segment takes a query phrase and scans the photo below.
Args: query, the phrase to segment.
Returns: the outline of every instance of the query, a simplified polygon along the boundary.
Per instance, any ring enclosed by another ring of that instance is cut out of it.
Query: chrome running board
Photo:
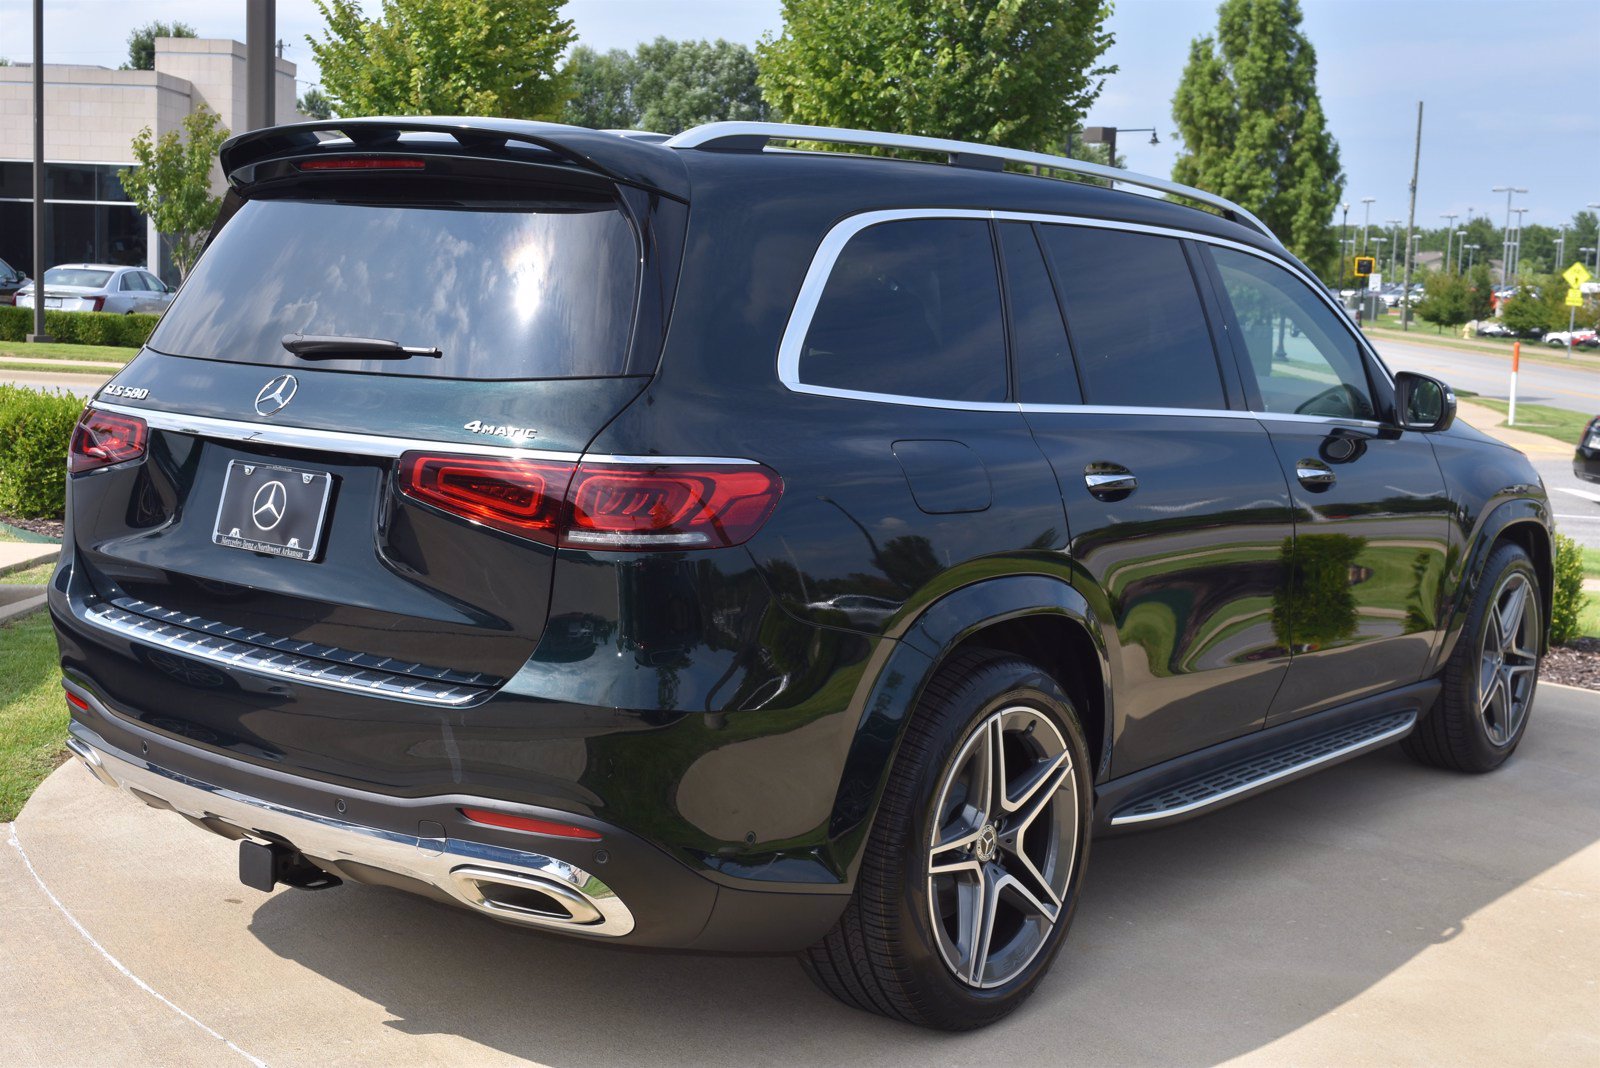
[[[1109,826],[1118,828],[1176,820],[1225,804],[1380,747],[1409,734],[1419,717],[1417,709],[1384,714],[1294,742],[1260,755],[1249,757],[1127,802],[1112,815]]]

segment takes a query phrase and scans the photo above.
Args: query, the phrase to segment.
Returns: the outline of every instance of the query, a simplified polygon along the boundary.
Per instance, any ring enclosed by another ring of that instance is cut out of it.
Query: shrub
[[[1579,616],[1584,602],[1582,550],[1572,538],[1556,533],[1555,538],[1554,583],[1550,640],[1552,645],[1565,644],[1579,637]]]
[[[119,315],[102,313],[51,311],[45,311],[45,331],[59,342],[85,344],[139,347],[145,344],[159,319],[158,315],[142,314]],[[33,309],[0,305],[0,341],[22,341],[33,328]]]
[[[43,391],[0,385],[0,512],[23,518],[60,518],[64,512],[66,458],[72,432],[82,408],[82,400],[62,391]]]

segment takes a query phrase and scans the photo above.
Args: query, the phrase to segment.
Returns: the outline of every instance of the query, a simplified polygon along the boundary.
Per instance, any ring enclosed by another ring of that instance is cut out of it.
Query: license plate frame
[[[225,474],[212,534],[214,545],[308,562],[315,560],[322,546],[334,481],[333,473],[235,459],[229,461]]]

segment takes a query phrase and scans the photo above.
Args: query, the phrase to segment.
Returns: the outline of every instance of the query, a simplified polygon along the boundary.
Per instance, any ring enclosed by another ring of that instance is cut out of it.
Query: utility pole
[[[1444,267],[1445,273],[1449,272],[1451,260],[1451,251],[1453,247],[1454,225],[1457,215],[1450,213],[1441,213],[1440,217],[1447,220],[1447,247]]]
[[[1342,290],[1344,278],[1348,275],[1349,258],[1351,251],[1351,238],[1349,227],[1348,217],[1350,206],[1349,201],[1341,204],[1342,214],[1341,228],[1343,232],[1341,243],[1341,248],[1345,255],[1346,259],[1341,265],[1339,277],[1339,284]]]
[[[1368,233],[1370,221],[1370,216],[1371,206],[1375,201],[1375,197],[1365,197],[1361,199],[1365,207],[1362,235],[1361,236],[1361,254],[1366,255],[1368,247]]]
[[[247,0],[246,22],[246,122],[251,130],[275,125],[274,104],[276,89],[276,67],[274,59],[275,23],[276,0]]]
[[[1414,230],[1416,197],[1420,162],[1420,149],[1423,114],[1423,101],[1418,101],[1416,136],[1412,176],[1409,191],[1409,205],[1407,221],[1407,251],[1402,302],[1402,330],[1408,332],[1412,309],[1409,300],[1411,290],[1414,265],[1411,236]]]
[[[1511,256],[1511,225],[1512,197],[1518,193],[1525,194],[1529,191],[1525,188],[1509,186],[1493,187],[1492,192],[1498,193],[1503,192],[1507,194],[1507,207],[1505,227],[1503,233],[1502,287],[1508,285],[1510,276],[1509,272]]]
[[[45,183],[44,144],[44,95],[43,0],[34,0],[33,7],[33,224],[33,332],[25,337],[28,342],[49,342],[53,340],[44,329],[45,215],[44,197]]]
[[[1565,233],[1568,228],[1568,223],[1561,223],[1559,229],[1559,235],[1556,242],[1556,251],[1554,268],[1558,272],[1560,271],[1564,257]]]

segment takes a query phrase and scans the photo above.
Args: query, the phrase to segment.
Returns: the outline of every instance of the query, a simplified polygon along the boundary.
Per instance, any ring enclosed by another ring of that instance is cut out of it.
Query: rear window
[[[600,199],[459,205],[402,205],[272,199],[245,202],[216,236],[151,338],[149,347],[168,354],[286,366],[306,366],[281,346],[285,335],[297,333],[383,339],[441,351],[442,357],[401,360],[340,359],[318,364],[337,369],[452,378],[513,379],[610,376],[624,373],[638,287],[639,252],[632,228],[612,201]]]
[[[113,272],[78,268],[54,268],[46,270],[43,281],[45,285],[94,288],[103,287],[110,278]]]

